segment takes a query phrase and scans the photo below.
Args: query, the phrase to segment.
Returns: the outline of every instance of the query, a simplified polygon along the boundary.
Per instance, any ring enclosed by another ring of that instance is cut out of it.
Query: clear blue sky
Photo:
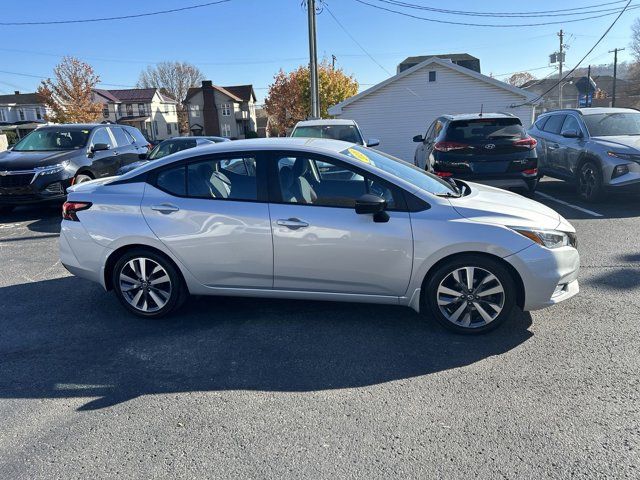
[[[308,61],[306,13],[299,0],[232,0],[227,3],[198,9],[150,17],[95,23],[37,26],[0,26],[0,93],[33,91],[39,83],[38,77],[48,75],[63,55],[74,55],[92,64],[105,84],[134,85],[142,68],[162,60],[182,60],[194,63],[217,85],[253,84],[260,101],[278,68],[291,69]],[[562,27],[566,33],[567,62],[570,67],[589,49],[614,18],[610,16],[581,22],[518,28],[487,28],[429,23],[374,9],[351,0],[327,0],[330,9],[361,45],[390,73],[405,56],[414,55],[467,52],[480,58],[483,73],[498,75],[528,69],[539,78],[548,74],[548,55],[558,48],[557,31]],[[50,21],[136,14],[197,4],[207,0],[114,0],[95,2],[72,0],[21,0],[2,3],[0,22]],[[338,65],[354,75],[364,88],[388,77],[388,73],[370,59],[338,25],[325,10],[318,17],[318,49],[320,57],[336,55]],[[598,0],[540,0],[536,2],[505,0],[478,2],[474,0],[451,0],[444,2],[425,0],[406,0],[412,3],[446,9],[502,12],[555,10],[598,4]],[[610,62],[613,55],[606,52],[615,47],[628,47],[619,60],[628,60],[631,24],[640,13],[638,9],[627,12],[589,59],[595,64]],[[445,15],[429,12],[404,10],[417,15],[438,19],[485,23],[532,23],[563,20],[546,18],[518,19]],[[622,4],[594,8],[613,8]]]

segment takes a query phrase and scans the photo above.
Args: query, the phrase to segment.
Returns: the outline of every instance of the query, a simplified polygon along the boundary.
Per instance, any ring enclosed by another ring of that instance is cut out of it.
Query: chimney
[[[208,80],[202,80],[202,88],[203,104],[202,109],[203,113],[204,135],[220,136],[220,128],[218,112],[215,97],[215,90],[213,87],[212,81]]]
[[[19,95],[20,93],[21,92],[17,90],[15,91],[14,92],[15,95]]]

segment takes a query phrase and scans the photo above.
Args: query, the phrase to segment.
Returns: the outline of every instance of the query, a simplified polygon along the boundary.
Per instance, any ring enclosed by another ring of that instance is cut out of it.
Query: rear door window
[[[108,132],[106,128],[99,128],[95,130],[92,140],[92,145],[101,144],[106,144],[110,147],[113,147],[113,143],[111,137]]]
[[[543,130],[546,132],[556,134],[560,134],[562,126],[565,120],[566,116],[565,114],[560,114],[556,115],[551,115],[548,120],[545,124]]]
[[[498,139],[510,138],[524,138],[526,133],[519,119],[515,118],[481,118],[477,119],[452,121],[447,130],[446,137],[446,141],[463,143],[468,144],[479,144]]]
[[[130,137],[128,137],[125,133],[122,128],[118,127],[110,127],[111,130],[115,138],[117,146],[120,147],[127,146],[131,144]]]

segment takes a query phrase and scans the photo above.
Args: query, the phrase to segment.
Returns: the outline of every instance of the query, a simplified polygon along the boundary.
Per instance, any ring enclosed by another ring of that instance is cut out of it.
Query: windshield
[[[14,146],[13,151],[61,151],[79,149],[85,147],[90,133],[90,129],[83,129],[58,127],[60,128],[44,128],[36,129],[21,140]]]
[[[292,137],[321,138],[340,140],[352,143],[363,144],[362,138],[357,128],[353,125],[318,125],[314,126],[304,126],[296,127],[292,133]]]
[[[343,154],[360,161],[371,165],[381,170],[413,184],[423,190],[436,195],[446,196],[450,195],[459,197],[459,193],[454,186],[432,174],[418,168],[411,164],[376,150],[358,146],[353,146],[341,152]]]
[[[583,119],[591,136],[607,136],[630,135],[640,135],[640,113],[632,112],[619,112],[615,113],[610,113],[583,115]]]

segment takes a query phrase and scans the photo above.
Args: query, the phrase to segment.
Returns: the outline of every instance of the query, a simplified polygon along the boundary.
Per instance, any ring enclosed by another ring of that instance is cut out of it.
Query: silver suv
[[[640,112],[634,109],[620,108],[582,108],[552,111],[541,115],[528,133],[537,140],[538,166],[540,174],[575,182],[578,194],[583,200],[593,202],[601,199],[606,189],[618,190],[628,187],[640,187]]]

